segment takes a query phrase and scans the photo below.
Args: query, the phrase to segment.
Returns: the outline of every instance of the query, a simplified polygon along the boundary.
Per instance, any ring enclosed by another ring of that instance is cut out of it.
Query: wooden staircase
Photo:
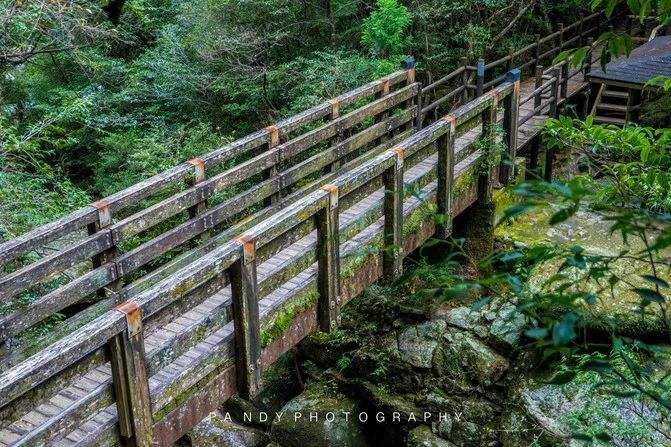
[[[612,124],[622,126],[630,121],[634,120],[640,106],[628,89],[602,84],[591,112],[595,123],[604,124]]]

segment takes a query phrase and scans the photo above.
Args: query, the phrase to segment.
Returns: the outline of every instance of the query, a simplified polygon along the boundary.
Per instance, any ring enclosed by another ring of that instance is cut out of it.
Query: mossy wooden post
[[[562,52],[564,45],[564,27],[563,23],[558,23],[557,28],[558,26],[558,52]]]
[[[456,133],[456,120],[451,114],[441,118],[450,124],[447,132],[439,137],[437,141],[438,160],[437,175],[437,212],[438,222],[436,226],[436,237],[440,239],[446,239],[452,234],[452,214],[453,192],[454,168],[454,153]]]
[[[551,75],[554,79],[551,88],[551,96],[550,109],[548,113],[551,118],[556,118],[558,115],[558,105],[560,90],[559,91],[560,78],[560,69],[555,68],[551,71]],[[552,181],[554,154],[554,149],[546,148],[544,177],[546,181]]]
[[[404,149],[399,146],[390,150],[395,156],[395,163],[383,173],[385,190],[384,203],[384,236],[383,259],[383,277],[388,281],[393,281],[402,275],[403,225],[403,175]]]
[[[583,44],[584,40],[584,23],[585,17],[583,12],[579,12],[579,18],[578,39],[578,45],[580,48]]]
[[[535,62],[533,66],[536,67],[540,65],[541,45],[541,39],[540,34],[536,34],[534,35],[535,39],[535,53],[534,58]]]
[[[261,385],[261,356],[258,293],[255,253],[255,240],[249,236],[242,236],[236,239],[240,245],[240,257],[231,267],[231,278],[232,304],[234,317],[235,351],[237,386],[240,396],[245,399],[250,399],[256,395]]]
[[[485,66],[485,60],[481,58],[477,61],[476,84],[476,97],[480,97],[484,92],[484,88]]]
[[[540,65],[536,65],[534,70],[535,84],[535,90],[541,87],[543,83],[543,67]],[[540,92],[534,96],[534,108],[537,109],[541,105],[542,99],[542,92]]]
[[[152,428],[153,426],[152,413],[145,357],[141,310],[138,304],[133,302],[126,302],[115,309],[124,314],[126,319],[126,328],[119,334],[110,339],[109,343],[113,385],[119,424],[119,433],[126,446],[148,447],[152,446],[153,440]]]
[[[97,210],[97,220],[87,226],[88,234],[92,235],[101,231],[109,231],[108,228],[112,223],[111,212],[107,203],[102,199],[90,205]],[[93,269],[97,268],[103,265],[114,261],[118,254],[118,248],[114,244],[112,247],[92,257],[92,265]],[[102,298],[110,296],[114,296],[113,293],[121,288],[121,276],[115,267],[114,272],[115,280],[111,282],[105,287],[97,291],[97,297]],[[111,231],[108,237],[112,238]]]
[[[478,180],[477,199],[480,204],[487,205],[491,203],[492,199],[492,192],[493,184],[492,180],[494,167],[494,159],[495,155],[494,151],[496,142],[496,135],[495,131],[498,102],[498,94],[496,90],[492,90],[489,94],[491,99],[488,107],[482,112],[482,135],[484,142],[484,147],[479,162],[478,171]]]
[[[390,79],[384,79],[380,81],[382,83],[381,90],[377,95],[378,99],[382,98],[388,95],[390,90]],[[379,114],[375,115],[374,122],[379,123],[387,119],[389,115],[387,108],[385,111]],[[384,135],[376,139],[374,143],[374,146],[380,145],[382,142],[387,141],[390,137],[390,133],[385,133]]]
[[[414,98],[410,99],[403,104],[403,109],[408,109],[414,104],[418,106],[419,111],[414,123],[406,123],[399,127],[399,133],[408,130],[409,126],[414,125],[416,131],[421,130],[421,85],[418,90],[417,94]],[[412,84],[416,81],[416,70],[415,68],[416,62],[414,57],[410,57],[401,61],[401,68],[407,71],[407,77],[405,85],[408,86]]]
[[[339,245],[339,228],[338,187],[330,184],[320,188],[328,192],[328,204],[316,214],[316,221],[318,241],[317,243],[318,275],[317,279],[319,295],[317,310],[320,330],[327,333],[333,331],[341,322],[340,310],[341,302],[340,298]]]
[[[511,45],[508,49],[508,54],[507,59],[508,57],[506,68],[507,66],[507,71],[513,70],[514,66],[514,49]]]
[[[567,59],[563,64],[561,68],[561,83],[560,98],[564,99],[563,107],[566,107],[568,100],[568,91],[569,69],[569,63]]]
[[[187,181],[190,186],[194,186],[204,181],[205,181],[206,175],[204,162],[200,158],[195,158],[188,161],[188,163],[192,164],[194,168],[193,174]],[[189,217],[193,218],[201,214],[207,210],[207,199],[204,198],[193,206],[188,209]],[[208,232],[202,233],[202,238],[206,240]]]
[[[538,160],[540,141],[540,136],[538,135],[531,139],[529,151],[530,154],[529,159],[529,168],[527,173],[532,175],[527,175],[525,179],[531,179],[536,180],[538,177]]]
[[[331,112],[328,116],[328,119],[332,121],[340,117],[340,107],[338,99],[332,99],[328,101],[331,105]],[[326,166],[324,170],[324,174],[326,174],[337,171],[341,165],[340,160],[337,160],[332,163]],[[329,147],[333,147],[339,143],[342,139],[342,133],[338,131],[338,134],[329,140]]]
[[[461,100],[462,100],[462,105],[467,103],[469,98],[468,89],[469,85],[468,84],[468,57],[460,57],[460,65],[463,67],[462,80],[461,80],[463,88]]]
[[[279,129],[275,126],[271,125],[266,127],[265,129],[268,133],[268,141],[267,146],[269,150],[274,148],[280,144],[280,138]],[[264,179],[269,179],[274,177],[278,174],[279,168],[278,164],[274,164],[274,165],[264,171]],[[263,201],[266,206],[277,203],[281,196],[281,192],[278,192],[268,197]]]
[[[503,104],[504,108],[503,127],[505,133],[504,142],[506,146],[506,151],[502,159],[500,167],[499,181],[504,184],[508,184],[514,181],[514,161],[516,157],[517,142],[519,123],[520,87],[521,74],[519,69],[514,69],[505,74],[505,82],[509,82],[513,83],[513,90],[509,95],[504,98]]]
[[[586,47],[587,45],[588,49],[583,66],[582,65],[583,77],[584,81],[587,81],[587,75],[591,69],[592,54],[593,48],[594,39],[590,36],[587,40]]]

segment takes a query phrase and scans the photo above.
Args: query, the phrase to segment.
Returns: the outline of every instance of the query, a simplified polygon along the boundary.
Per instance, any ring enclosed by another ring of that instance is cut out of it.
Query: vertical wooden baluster
[[[137,303],[131,302],[126,302],[115,309],[125,315],[127,327],[123,332],[110,339],[109,344],[113,383],[119,423],[119,432],[126,445],[136,447],[148,447],[152,445],[153,439],[152,429],[153,425],[151,404],[145,357],[141,310]]]
[[[564,46],[564,27],[563,23],[558,23],[558,30],[559,34],[558,41],[558,53],[562,51]]]
[[[231,278],[232,304],[234,317],[235,349],[237,381],[237,386],[240,396],[245,399],[253,398],[258,392],[262,385],[261,376],[261,354],[258,291],[255,252],[255,240],[247,235],[236,238],[241,247],[240,258],[231,267]]]
[[[527,172],[533,175],[527,177],[527,179],[532,178],[530,179],[536,180],[538,177],[538,160],[540,141],[540,136],[536,135],[538,136],[533,137],[530,143],[530,149],[529,168]]]
[[[535,90],[541,87],[543,83],[543,67],[539,65],[536,65],[534,73],[535,79]],[[542,92],[538,92],[534,97],[534,109],[538,108],[541,104],[542,100]]]
[[[268,149],[270,150],[274,148],[280,144],[280,140],[279,129],[272,125],[266,127],[265,130],[268,131]],[[266,180],[274,177],[278,175],[279,169],[279,162],[264,171],[264,180]],[[276,193],[265,199],[264,202],[265,206],[268,206],[277,203],[281,197],[281,191],[282,185],[280,185],[280,190]]]
[[[479,59],[477,63],[476,86],[476,97],[481,97],[484,92],[485,65],[485,59]]]
[[[193,177],[188,181],[191,186],[194,186],[204,181],[206,177],[204,162],[198,158],[187,161],[194,166],[194,170]],[[207,199],[203,194],[200,201],[195,205],[188,209],[188,213],[191,218],[198,216],[207,210]],[[206,239],[209,237],[209,233],[205,231],[201,234],[200,239]]]
[[[108,227],[112,224],[111,213],[108,205],[103,199],[92,204],[93,207],[96,208],[98,215],[97,221],[87,226],[88,234],[91,235],[101,231],[109,231]],[[114,233],[110,231],[109,236],[111,240],[112,247],[92,257],[92,266],[94,269],[110,262],[114,261],[118,254],[118,249],[114,239]],[[98,290],[96,295],[100,298],[104,298],[116,295],[113,293],[121,288],[121,272],[118,271],[116,264],[113,273],[114,280],[105,287]]]
[[[381,80],[382,84],[382,88],[376,97],[382,98],[388,95],[390,90],[390,80],[388,79]],[[374,140],[374,146],[378,146],[383,142],[388,140],[390,138],[391,132],[386,132],[384,135]],[[379,123],[387,119],[389,115],[388,111],[387,110],[375,116],[374,121],[375,123]]]
[[[641,90],[635,89],[628,89],[627,106],[625,117],[625,122],[626,124],[637,121],[639,116],[639,110],[641,102]]]
[[[395,156],[395,162],[392,167],[386,170],[383,175],[384,179],[385,194],[384,201],[384,241],[383,264],[383,277],[388,281],[392,281],[398,278],[402,273],[403,247],[403,173],[404,149],[400,147],[396,147],[390,150]]]
[[[407,71],[407,78],[405,84],[406,87],[415,83],[416,77],[416,72],[415,68],[416,62],[414,57],[409,57],[401,62],[401,68]],[[416,95],[414,98],[408,100],[403,103],[403,109],[406,110],[412,106],[413,104],[421,106],[421,86],[418,93],[419,99]],[[418,122],[416,119],[414,123],[406,123],[399,127],[399,131],[403,132],[407,130],[413,125],[417,131],[418,129]]]
[[[456,133],[456,120],[452,115],[447,115],[441,119],[445,120],[449,125],[447,132],[439,137],[437,141],[438,157],[438,166],[437,205],[438,223],[436,227],[436,236],[440,239],[446,239],[452,234],[452,217],[454,166],[454,153]]]
[[[331,105],[331,112],[329,115],[328,119],[332,121],[340,117],[340,107],[338,99],[332,99],[328,101]],[[341,165],[341,160],[336,160],[331,163],[325,167],[324,174],[326,174],[337,171]],[[342,139],[342,135],[340,131],[338,131],[337,135],[333,137],[329,140],[329,147],[333,147],[339,143]]]
[[[583,44],[584,40],[584,19],[585,21],[584,13],[580,12],[582,13],[579,13],[579,27],[578,34],[579,38],[578,41],[578,45],[580,48]]]
[[[482,114],[482,135],[486,140],[485,153],[481,154],[481,162],[484,166],[480,165],[478,177],[478,202],[481,204],[488,204],[492,202],[493,174],[494,167],[493,163],[495,141],[496,136],[495,131],[498,103],[498,94],[495,89],[490,92],[491,101],[490,105]]]
[[[503,100],[504,109],[503,126],[505,133],[506,152],[502,159],[500,170],[499,181],[504,184],[508,184],[512,182],[515,176],[514,169],[514,163],[516,155],[519,121],[520,87],[521,74],[519,69],[515,69],[508,72],[505,77],[505,82],[513,82],[513,91]]]
[[[339,269],[340,256],[339,251],[339,226],[338,187],[330,184],[321,187],[329,193],[327,206],[316,214],[316,221],[318,240],[318,283],[319,297],[317,309],[320,330],[327,333],[333,331],[341,322],[340,278]]]
[[[583,68],[584,81],[587,81],[587,75],[591,69],[592,59],[593,55],[592,55],[594,39],[590,36],[587,40],[586,46],[589,48],[585,57],[585,61],[582,68]]]
[[[463,89],[461,97],[462,105],[467,103],[469,98],[468,91],[468,57],[460,57],[460,64],[464,70],[462,74],[462,81]]]
[[[511,71],[514,67],[514,49],[512,46],[508,48],[508,56],[507,67],[507,71]]]
[[[534,55],[535,61],[534,66],[539,66],[541,61],[540,54],[541,56],[541,44],[540,40],[541,40],[540,34],[536,34],[534,35],[535,39],[535,57]]]
[[[555,79],[551,88],[551,98],[550,109],[548,115],[552,118],[556,118],[558,115],[558,100],[560,91],[559,88],[559,81],[560,71],[558,68],[554,68],[551,72],[551,76]],[[552,181],[554,154],[554,149],[546,148],[545,163],[545,171],[544,176],[546,181]]]
[[[564,101],[563,107],[566,107],[568,100],[568,91],[569,69],[569,63],[567,59],[561,67],[561,90],[560,94]]]

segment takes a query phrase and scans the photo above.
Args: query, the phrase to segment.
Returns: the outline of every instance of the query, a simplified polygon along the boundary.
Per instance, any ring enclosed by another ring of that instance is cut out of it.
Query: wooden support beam
[[[460,57],[460,64],[463,68],[462,77],[461,81],[463,88],[461,101],[463,105],[467,103],[469,98],[468,79],[468,57]]]
[[[539,89],[543,83],[543,67],[540,65],[536,65],[534,69],[535,85],[535,89]],[[539,92],[534,98],[534,109],[537,109],[541,105],[543,93]]]
[[[317,311],[320,330],[327,333],[333,331],[341,322],[340,276],[339,269],[340,260],[339,249],[339,215],[338,200],[339,192],[337,186],[329,184],[320,188],[329,192],[328,205],[316,214],[317,240],[318,277],[317,281],[319,294],[318,307]]]
[[[502,158],[499,173],[499,181],[503,184],[509,184],[513,182],[515,176],[514,171],[514,161],[516,156],[519,122],[520,94],[521,74],[519,69],[515,69],[508,72],[505,77],[505,82],[513,82],[513,92],[504,98],[503,103],[504,107],[503,128],[505,133],[504,142],[506,146],[506,150]]]
[[[535,39],[535,53],[534,57],[535,63],[532,65],[536,67],[540,65],[541,45],[541,39],[540,34],[536,34],[534,35]]]
[[[493,90],[489,93],[491,98],[491,102],[489,106],[482,114],[482,136],[486,141],[484,145],[484,152],[481,156],[478,168],[478,202],[481,204],[491,204],[492,198],[494,163],[496,139],[496,135],[495,131],[498,103],[498,95],[496,90]]]
[[[267,146],[268,150],[272,149],[280,144],[280,136],[278,127],[272,125],[265,128],[268,133],[268,142]],[[264,179],[269,179],[274,177],[278,175],[279,170],[279,166],[275,164],[264,171]],[[277,203],[281,197],[281,191],[272,195],[264,200],[264,204],[267,206]]]
[[[109,231],[108,228],[112,223],[111,212],[107,202],[100,200],[92,204],[97,209],[98,215],[96,221],[87,225],[88,234],[92,235],[101,231]],[[115,244],[112,247],[92,257],[92,266],[94,270],[103,265],[114,261],[118,255],[118,248]],[[121,288],[120,276],[118,271],[115,267],[114,272],[115,281],[110,282],[107,286],[97,290],[97,296],[103,298],[113,296],[114,292]],[[112,238],[112,245],[114,243]]]
[[[447,239],[452,233],[452,227],[453,211],[452,207],[453,199],[454,163],[455,156],[456,120],[453,116],[449,115],[442,118],[450,124],[448,132],[441,136],[437,141],[438,158],[437,177],[437,214],[436,237],[440,239]]]
[[[338,99],[332,99],[328,101],[331,105],[331,112],[328,116],[328,119],[332,121],[340,117],[340,105]],[[336,171],[340,168],[341,164],[340,160],[336,160],[325,167],[324,172],[325,175]],[[329,147],[333,147],[337,145],[342,139],[342,132],[338,132],[335,136],[329,139]]]
[[[255,255],[256,245],[254,238],[245,235],[236,239],[240,245],[240,257],[231,267],[231,279],[232,303],[234,318],[235,348],[237,387],[242,398],[247,399],[253,398],[258,392],[262,385],[261,378],[261,357],[259,310],[257,276]]]
[[[405,85],[408,86],[416,82],[416,70],[415,68],[416,62],[414,57],[410,57],[401,61],[401,68],[407,71],[407,77]],[[419,110],[421,110],[421,85],[417,93],[414,98],[408,100],[403,104],[403,108],[406,109],[410,108],[413,104],[419,105]],[[419,130],[421,120],[421,112],[418,115],[420,118],[413,123],[415,130]],[[402,132],[409,129],[411,123],[407,123],[398,128],[398,132]]]
[[[587,45],[588,49],[582,69],[583,73],[583,80],[587,82],[587,75],[591,69],[591,63],[593,55],[592,55],[594,40],[591,36],[587,40],[586,47]]]
[[[195,158],[188,161],[188,163],[194,166],[193,176],[189,178],[189,184],[192,186],[202,183],[206,178],[206,170],[204,162],[199,158]],[[203,196],[197,204],[188,208],[188,212],[191,219],[207,211],[207,197]],[[198,238],[198,240],[205,240],[209,238],[209,232],[203,232]]]
[[[625,123],[627,124],[638,121],[641,104],[641,90],[637,89],[629,89],[628,92],[627,102],[627,106],[625,117]]]
[[[393,281],[402,275],[403,245],[403,176],[404,148],[397,147],[389,150],[395,154],[396,162],[388,169],[383,173],[385,190],[384,203],[384,234],[383,269],[383,277],[388,281]]]
[[[124,314],[126,318],[126,328],[119,334],[110,339],[109,344],[113,383],[119,423],[119,432],[126,446],[141,447],[151,447],[153,440],[152,428],[153,426],[152,413],[146,365],[142,327],[142,315],[139,305],[134,302],[127,302],[118,306],[116,310]]]
[[[481,96],[484,92],[485,65],[485,59],[479,59],[477,63],[476,84],[476,97]]]

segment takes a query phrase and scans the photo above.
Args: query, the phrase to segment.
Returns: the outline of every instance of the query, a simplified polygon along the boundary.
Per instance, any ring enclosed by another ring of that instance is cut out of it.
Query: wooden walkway
[[[396,278],[401,272],[403,258],[433,235],[448,237],[452,219],[476,201],[490,201],[493,182],[508,183],[513,177],[509,163],[516,151],[507,150],[506,163],[482,173],[482,160],[495,156],[487,149],[494,142],[493,121],[505,129],[504,142],[520,151],[539,131],[540,126],[563,105],[586,92],[582,74],[560,65],[546,70],[546,76],[519,81],[519,73],[511,72],[489,91],[418,131],[421,113],[421,87],[415,80],[412,66],[249,136],[229,148],[177,167],[159,179],[161,187],[187,180],[186,189],[112,223],[108,213],[141,199],[160,189],[151,182],[43,230],[39,229],[18,242],[0,245],[0,263],[7,263],[32,249],[32,241],[47,242],[83,225],[90,227],[84,241],[64,250],[66,255],[46,257],[0,278],[0,292],[11,298],[51,274],[47,266],[70,268],[80,261],[68,261],[67,255],[93,260],[90,272],[44,295],[39,304],[1,321],[8,339],[58,309],[54,303],[93,293],[103,296],[53,341],[33,354],[24,345],[5,354],[6,370],[0,376],[0,445],[110,445],[127,442],[143,445],[169,446],[236,391],[250,397],[263,385],[261,371],[314,330],[333,330],[340,322],[340,308],[380,277]],[[140,245],[120,255],[115,248],[119,241],[144,231],[188,208],[186,220],[153,241],[151,247]],[[119,284],[129,270],[191,239],[197,243],[135,282]],[[205,181],[204,170],[257,146],[256,141],[269,142],[266,149],[232,168],[224,168]],[[206,202],[220,190],[252,175],[264,177],[256,185],[216,204]],[[249,203],[249,190],[267,203],[233,219]],[[296,134],[296,130],[320,118],[327,123]],[[304,151],[326,140],[328,149],[309,154]],[[378,98],[357,109],[357,100],[373,95]],[[436,228],[435,211],[450,217]],[[280,164],[302,152],[295,164]],[[373,124],[359,125],[374,116]]]

